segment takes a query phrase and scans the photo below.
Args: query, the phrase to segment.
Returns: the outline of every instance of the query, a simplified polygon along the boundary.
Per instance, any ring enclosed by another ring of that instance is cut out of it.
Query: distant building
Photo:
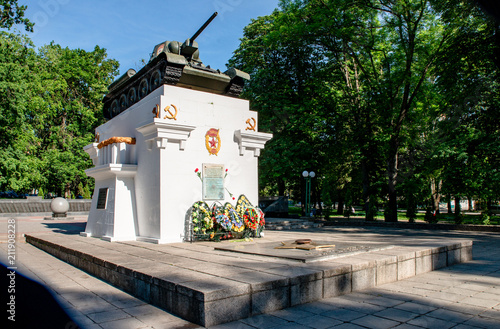
[[[469,205],[469,200],[465,199],[461,199],[463,200],[460,200],[460,207],[461,211],[473,211],[475,208],[475,201],[471,199],[471,203]],[[441,212],[447,212],[448,210],[448,204],[445,202],[441,202],[439,206],[440,213]],[[455,209],[455,201],[453,198],[450,203],[451,203],[451,208],[453,212]]]

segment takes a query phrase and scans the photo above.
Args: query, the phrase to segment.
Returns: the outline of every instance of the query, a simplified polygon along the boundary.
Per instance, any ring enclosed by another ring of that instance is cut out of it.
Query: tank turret
[[[177,41],[165,41],[155,46],[149,61],[142,69],[137,72],[131,69],[112,83],[108,88],[109,92],[103,99],[104,106],[103,110],[105,118],[110,119],[142,99],[162,85],[166,84],[235,97],[239,96],[243,88],[245,81],[251,79],[248,74],[239,70],[232,68],[223,73],[204,65],[199,57],[198,44],[195,40],[217,15],[216,11],[193,36],[182,43]]]

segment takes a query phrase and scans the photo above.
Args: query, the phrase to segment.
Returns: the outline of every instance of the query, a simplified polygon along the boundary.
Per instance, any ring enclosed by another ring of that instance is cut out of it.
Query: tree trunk
[[[435,214],[439,214],[439,206],[441,195],[440,197],[440,192],[442,185],[442,180],[439,180],[436,184],[436,179],[432,178],[434,179],[431,179],[431,197],[433,210]]]
[[[448,214],[452,214],[451,196],[451,195],[448,194],[447,198],[447,202]]]
[[[278,182],[278,195],[280,196],[284,196],[285,194],[285,184],[283,180],[284,179],[279,179]]]
[[[362,161],[362,177],[363,183],[362,181],[363,189],[363,198],[364,202],[365,218],[366,221],[373,221],[374,219],[373,213],[370,210],[370,205],[371,207],[370,200],[370,190],[371,192],[370,184],[368,168],[367,164],[366,159]]]
[[[455,215],[460,215],[461,209],[460,203],[460,199],[459,197],[455,197],[454,199],[455,203]]]
[[[386,222],[398,222],[397,213],[397,197],[396,186],[397,176],[398,154],[398,143],[395,138],[392,138],[390,142],[388,164],[387,172],[388,178],[388,195],[389,199],[388,204],[388,209],[384,213]]]
[[[343,215],[344,203],[344,199],[341,197],[340,197],[338,202],[337,213],[339,215]]]
[[[65,186],[65,190],[64,195],[66,199],[70,199],[71,197],[71,193],[69,184],[68,184]]]

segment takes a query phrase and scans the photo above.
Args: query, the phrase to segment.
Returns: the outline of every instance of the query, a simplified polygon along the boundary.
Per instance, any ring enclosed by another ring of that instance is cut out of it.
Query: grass
[[[480,215],[463,214],[463,220],[462,224],[484,225],[480,218]],[[454,224],[454,214],[443,213],[438,215],[438,223],[449,223]],[[289,206],[289,215],[301,215],[302,209],[299,207]],[[356,211],[350,218],[357,219],[364,219],[366,213],[362,211]],[[398,221],[403,222],[409,221],[409,219],[404,211],[400,211],[398,214]],[[500,216],[490,216],[490,225],[500,225]],[[346,219],[346,217],[337,215],[336,210],[332,210],[330,215],[330,219]],[[417,215],[416,222],[425,222],[425,212],[418,212]],[[374,220],[384,220],[384,216],[383,212],[377,212]]]
[[[301,215],[302,210],[301,207],[299,207],[289,206],[288,211],[289,215]]]
[[[464,218],[462,224],[484,225],[480,218],[480,215],[476,215],[464,214],[463,217]],[[454,214],[443,213],[438,215],[438,223],[449,223],[454,224]],[[300,207],[295,207],[289,206],[289,215],[300,215],[302,210]],[[500,216],[490,216],[490,225],[500,225]],[[409,218],[407,217],[405,212],[398,212],[398,221],[403,222],[409,221]],[[365,213],[361,211],[355,211],[357,212],[350,217],[356,219],[364,219]],[[425,222],[425,213],[421,212],[418,212],[416,222]],[[337,215],[334,209],[330,215],[330,219],[346,219],[346,217]],[[384,216],[383,212],[377,212],[374,220],[384,220]]]

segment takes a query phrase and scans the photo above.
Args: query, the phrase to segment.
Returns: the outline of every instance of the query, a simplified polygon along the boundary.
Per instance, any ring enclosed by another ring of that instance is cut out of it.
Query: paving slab
[[[226,241],[222,242],[180,243],[159,245],[136,241],[126,242],[111,242],[74,235],[47,233],[26,234],[27,242],[116,286],[148,303],[152,304],[192,322],[207,327],[291,307],[374,287],[380,284],[409,278],[416,275],[417,257],[436,255],[432,260],[432,269],[459,263],[470,259],[460,257],[462,248],[467,251],[472,248],[472,243],[465,239],[389,239],[376,234],[370,234],[370,243],[360,244],[359,232],[340,234],[310,231],[306,232],[267,232],[265,238],[242,242]],[[307,238],[323,243],[334,244],[340,247],[339,252],[284,249],[282,256],[280,250],[273,247],[284,241],[294,241],[301,238]],[[93,321],[99,324],[101,318],[125,322],[123,311],[110,309],[110,315],[99,314],[95,309],[101,302],[91,305],[85,300],[81,306]],[[346,306],[351,310],[372,314],[384,310],[385,306],[359,302],[353,302]],[[299,326],[305,323],[295,322]]]

